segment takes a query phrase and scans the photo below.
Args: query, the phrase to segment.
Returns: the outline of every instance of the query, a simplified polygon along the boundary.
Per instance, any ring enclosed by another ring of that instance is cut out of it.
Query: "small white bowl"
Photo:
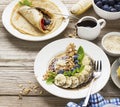
[[[101,43],[103,48],[108,55],[113,56],[120,56],[120,32],[111,32],[109,33],[108,33],[105,35],[104,36],[102,39]],[[119,39],[118,40],[118,38],[119,38]],[[116,46],[116,44],[117,44],[117,45]],[[115,48],[116,48],[116,49],[115,50]]]
[[[120,79],[117,74],[117,72],[116,72],[118,68],[120,65],[120,57],[116,59],[113,63],[111,67],[111,78],[115,85],[120,89]]]
[[[92,4],[95,12],[96,12],[96,14],[105,19],[110,20],[115,20],[120,18],[120,11],[118,12],[109,12],[104,10],[100,8],[95,4],[94,0],[92,0]]]

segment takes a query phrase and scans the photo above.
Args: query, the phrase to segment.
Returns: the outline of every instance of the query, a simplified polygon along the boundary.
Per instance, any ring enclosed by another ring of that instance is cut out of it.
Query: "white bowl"
[[[104,35],[104,37],[102,38],[101,44],[102,44],[102,46],[106,53],[111,56],[120,56],[120,32],[111,32],[106,34],[106,35]],[[116,38],[116,35],[118,38]],[[117,47],[117,49],[115,49]],[[117,46],[116,43],[117,43]],[[109,43],[109,46],[108,46]],[[115,37],[113,38],[113,37]],[[115,38],[115,40],[114,39]],[[109,40],[109,42],[108,41]],[[119,39],[118,38],[119,38]],[[108,47],[109,47],[109,48]],[[111,49],[110,49],[111,48]]]
[[[95,12],[96,12],[96,14],[105,19],[110,20],[115,20],[120,18],[120,11],[118,12],[109,12],[104,10],[100,8],[95,4],[94,0],[92,0],[92,4]]]

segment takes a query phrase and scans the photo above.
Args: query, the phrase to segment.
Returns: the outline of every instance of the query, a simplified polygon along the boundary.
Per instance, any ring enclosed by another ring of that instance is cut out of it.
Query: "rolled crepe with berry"
[[[46,33],[50,32],[53,28],[55,24],[55,22],[56,21],[52,20],[54,16],[53,15],[53,14],[46,10],[45,9],[36,7],[35,9],[35,7],[23,6],[20,8],[19,8],[18,12],[31,24],[35,27],[39,29],[41,32]]]

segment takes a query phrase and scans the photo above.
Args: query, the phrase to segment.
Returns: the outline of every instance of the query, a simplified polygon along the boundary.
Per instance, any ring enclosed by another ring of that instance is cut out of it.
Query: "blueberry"
[[[113,7],[114,6],[109,6],[110,11]]]
[[[75,68],[79,68],[81,66],[77,64],[73,67]]]
[[[120,2],[120,0],[115,0],[116,2]]]
[[[114,5],[115,3],[115,1],[113,0],[108,0],[108,4],[110,5]]]
[[[108,0],[102,0],[103,5],[104,4],[107,4],[108,2]]]
[[[72,68],[71,71],[74,71],[75,69],[76,68]]]
[[[102,8],[103,10],[110,11],[110,9],[108,5],[104,5]]]
[[[101,8],[102,6],[102,2],[100,1],[99,0],[96,4],[97,6]]]
[[[111,8],[110,11],[112,12],[116,12],[117,10],[115,8]]]
[[[96,3],[99,1],[102,1],[100,0],[94,0],[95,4]]]
[[[116,4],[120,5],[120,2],[119,2]]]
[[[118,11],[120,11],[120,5],[114,5],[114,8]]]
[[[80,62],[77,60],[75,60],[74,63],[77,64]]]
[[[77,60],[78,56],[77,54],[76,55],[75,54],[73,58],[75,59],[73,60]]]
[[[44,19],[44,25],[49,25],[51,22],[52,21],[48,19]]]
[[[63,74],[64,72],[64,70],[60,70],[59,69],[58,74]]]

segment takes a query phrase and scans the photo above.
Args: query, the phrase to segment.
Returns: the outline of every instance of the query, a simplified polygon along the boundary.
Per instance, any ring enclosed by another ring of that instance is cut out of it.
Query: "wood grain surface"
[[[12,0],[0,0],[0,107],[63,107],[67,104],[66,103],[70,101],[78,102],[81,100],[75,100],[63,99],[52,95],[43,89],[39,84],[36,79],[34,75],[33,67],[35,58],[38,52],[46,45],[55,40],[57,40],[63,38],[68,37],[69,34],[74,32],[74,25],[77,21],[78,20],[71,19],[69,24],[67,28],[61,34],[56,37],[49,40],[38,42],[34,42],[24,41],[14,37],[5,29],[2,23],[2,18],[1,18],[3,11],[5,8]],[[114,21],[107,21],[107,25],[106,26],[101,32],[99,36],[96,40],[92,41],[94,43],[101,47],[101,39],[103,36],[105,34],[112,31],[116,31],[120,32],[120,20],[116,20]],[[105,98],[110,99],[108,98],[119,97],[120,99],[120,89],[117,88],[114,84],[110,78],[108,83],[106,85],[100,92]],[[22,99],[19,99],[19,93],[23,90],[21,89],[26,88],[35,87],[33,86],[37,86],[37,88],[33,90],[28,94],[23,96]],[[68,10],[79,0],[61,0],[66,6]],[[101,18],[94,13],[92,6],[88,11],[78,17],[80,18],[84,16],[89,15],[93,16],[99,19],[99,18]],[[108,56],[109,60],[112,65],[113,61],[118,57],[114,57]]]

